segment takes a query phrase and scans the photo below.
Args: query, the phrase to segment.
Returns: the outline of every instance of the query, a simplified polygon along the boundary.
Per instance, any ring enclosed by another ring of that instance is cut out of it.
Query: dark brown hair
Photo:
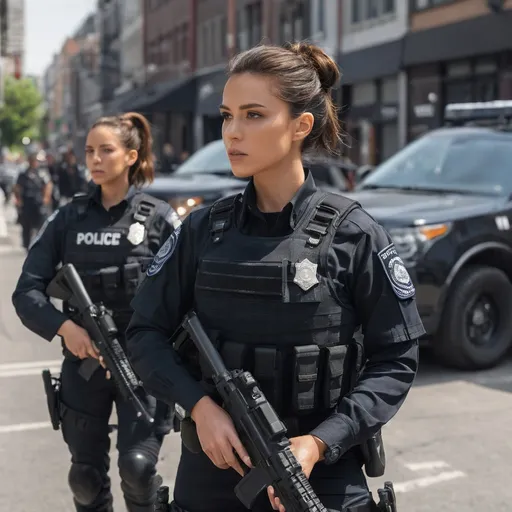
[[[113,116],[103,117],[97,120],[90,129],[92,129],[98,126],[108,126],[116,130],[124,147],[129,150],[136,150],[138,153],[137,161],[132,165],[129,171],[129,184],[139,187],[147,183],[151,183],[154,178],[154,166],[152,148],[152,140],[151,129],[148,120],[141,114],[133,112]]]
[[[254,73],[268,76],[275,79],[278,97],[290,105],[291,117],[296,118],[304,112],[311,112],[314,117],[314,124],[310,133],[304,141],[302,148],[303,152],[319,150],[334,154],[338,154],[341,140],[341,131],[336,108],[331,97],[331,90],[340,78],[340,72],[335,62],[319,47],[306,42],[287,43],[283,46],[259,45],[237,55],[230,61],[227,72],[229,76],[245,73]]]

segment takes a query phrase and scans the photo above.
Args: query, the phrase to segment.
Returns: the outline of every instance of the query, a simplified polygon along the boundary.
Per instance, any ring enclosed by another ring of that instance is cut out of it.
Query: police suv
[[[443,363],[463,369],[482,369],[496,365],[509,349],[512,342],[512,101],[447,105],[444,118],[449,126],[432,131],[413,142],[375,169],[350,196],[360,202],[365,209],[389,231],[415,285],[418,307],[434,351]]]

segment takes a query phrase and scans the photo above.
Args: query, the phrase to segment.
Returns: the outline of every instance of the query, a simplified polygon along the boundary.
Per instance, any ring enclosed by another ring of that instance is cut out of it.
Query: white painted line
[[[0,434],[32,430],[36,430],[50,427],[52,426],[50,422],[41,422],[37,423],[27,423],[10,425],[0,426]]]
[[[488,376],[476,377],[474,380],[475,383],[484,385],[488,384],[511,383],[512,383],[512,375],[504,375],[500,376]]]
[[[417,471],[447,468],[451,466],[443,461],[429,461],[431,462],[412,463],[408,463],[404,464],[409,470],[413,471]]]
[[[59,366],[62,362],[62,360],[50,360],[44,361],[34,361],[26,362],[10,363],[0,364],[0,372],[5,371],[24,369],[33,368],[39,368],[52,367]]]
[[[47,366],[36,368],[19,369],[8,371],[0,371],[0,378],[16,377],[29,376],[40,375],[43,369],[49,368]],[[55,367],[50,369],[49,367],[51,373],[58,373],[61,371],[61,367]]]
[[[420,488],[424,488],[433,485],[452,480],[466,476],[466,474],[460,471],[452,471],[450,472],[443,472],[437,475],[429,476],[394,484],[395,492],[401,493],[409,492]]]

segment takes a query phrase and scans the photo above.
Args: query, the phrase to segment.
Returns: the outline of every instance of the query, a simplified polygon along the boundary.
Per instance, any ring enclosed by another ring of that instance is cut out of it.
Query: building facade
[[[0,4],[0,33],[2,37],[0,44],[2,51],[2,68],[5,75],[12,75],[19,78],[23,75],[24,58],[25,50],[25,0],[3,0]]]
[[[103,110],[106,110],[108,103],[114,99],[116,90],[121,84],[121,15],[122,11],[121,0],[99,0],[97,14],[100,42],[100,74],[99,78],[101,91],[100,96],[100,101]]]
[[[512,0],[495,1],[465,0],[411,0],[410,31],[405,38],[404,51],[404,63],[409,73],[409,126],[408,139],[412,140],[429,130],[441,126],[444,122],[444,107],[449,103],[487,101],[501,99],[512,99]]]
[[[95,14],[91,14],[74,35],[74,39],[78,45],[78,51],[70,60],[71,77],[70,84],[70,98],[69,113],[70,137],[79,161],[85,161],[85,142],[88,130],[99,115],[101,95],[101,64],[100,37],[98,19]]]
[[[406,143],[407,125],[407,77],[402,68],[402,57],[403,39],[408,29],[408,2],[396,0],[348,0],[341,2],[342,8],[339,24],[341,42],[340,47],[339,62],[342,73],[342,92],[341,96],[342,116],[348,135],[346,153],[353,162],[359,165],[367,164],[376,165],[393,154]]]
[[[132,108],[146,114],[152,122],[155,142],[155,153],[159,154],[164,144],[170,142],[178,149],[192,149],[193,141],[193,115],[195,103],[195,88],[189,81],[195,69],[195,44],[197,0],[149,0],[143,3],[144,11],[144,42],[143,46],[144,64],[144,86],[139,92],[136,99],[132,104]]]
[[[217,0],[205,0],[198,3],[197,18],[197,69],[195,74],[197,93],[197,98],[194,122],[194,149],[221,137],[222,120],[218,107],[221,102],[223,88],[226,81],[226,66],[229,58],[237,52],[243,51],[262,42],[283,43],[288,40],[310,38],[312,30],[311,17],[314,3],[310,0],[239,0],[235,1]]]
[[[144,16],[142,0],[121,0],[120,8],[121,24],[121,49],[120,53],[121,81],[121,85],[116,91],[116,95],[122,94],[143,85],[144,79],[144,36],[143,32],[144,26]]]

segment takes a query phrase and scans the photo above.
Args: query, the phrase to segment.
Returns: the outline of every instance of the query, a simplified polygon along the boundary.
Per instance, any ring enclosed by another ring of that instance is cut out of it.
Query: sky
[[[59,51],[67,36],[72,35],[89,13],[94,11],[97,0],[25,0],[25,74],[41,76],[51,62],[54,53]]]

